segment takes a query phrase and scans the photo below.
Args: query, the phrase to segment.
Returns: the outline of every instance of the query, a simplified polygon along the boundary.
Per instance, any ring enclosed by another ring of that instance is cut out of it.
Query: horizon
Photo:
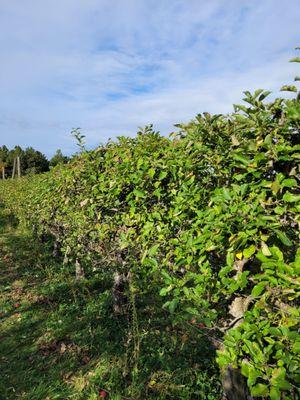
[[[81,0],[74,4],[69,0],[54,4],[48,0],[41,3],[29,0],[25,9],[20,1],[14,0],[2,6],[0,17],[2,62],[0,80],[2,98],[0,106],[0,144],[11,148],[18,144],[23,148],[32,147],[51,157],[59,147],[64,154],[71,155],[76,149],[76,144],[70,133],[73,128],[80,127],[86,138],[88,148],[92,148],[122,135],[134,136],[138,127],[153,123],[154,129],[166,134],[174,131],[174,124],[187,122],[198,114],[207,111],[213,113],[230,113],[233,109],[232,104],[242,102],[242,91],[260,88],[273,91],[275,97],[281,86],[292,82],[297,72],[296,65],[287,61],[296,55],[294,49],[299,43],[299,30],[300,8],[296,0],[290,1],[288,6],[276,0],[246,2],[217,0],[209,2],[192,1],[188,3],[181,0],[156,2],[143,0],[115,1],[113,5],[110,1]]]

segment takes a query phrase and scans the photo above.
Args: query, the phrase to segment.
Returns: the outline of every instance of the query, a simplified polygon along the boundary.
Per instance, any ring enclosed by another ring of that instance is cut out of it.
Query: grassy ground
[[[216,400],[221,398],[219,374],[214,362],[214,351],[204,339],[196,333],[188,335],[172,327],[167,315],[143,305],[143,312],[139,313],[139,340],[141,345],[138,357],[133,357],[134,335],[130,321],[125,317],[115,317],[112,312],[108,282],[104,282],[97,274],[80,284],[75,282],[72,271],[62,267],[61,262],[53,259],[49,246],[35,241],[28,232],[20,229],[11,215],[0,208],[0,400],[22,399],[27,400],[58,399],[99,399],[103,389],[109,399],[201,399]]]

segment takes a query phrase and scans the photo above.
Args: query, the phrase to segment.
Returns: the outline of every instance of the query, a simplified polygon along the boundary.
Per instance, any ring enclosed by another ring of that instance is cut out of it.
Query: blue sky
[[[0,0],[0,49],[1,53],[0,74],[0,144],[32,146],[51,156],[58,147],[68,154],[75,150],[75,144],[69,133],[73,127],[81,127],[90,148],[119,135],[134,135],[138,127],[153,123],[155,128],[165,134],[174,130],[174,123],[186,122],[200,112],[231,112],[233,103],[240,102],[242,91],[263,88],[277,92],[282,84],[291,83],[299,65],[287,62],[295,54],[294,47],[300,44],[300,5],[298,0],[208,0],[25,0]]]

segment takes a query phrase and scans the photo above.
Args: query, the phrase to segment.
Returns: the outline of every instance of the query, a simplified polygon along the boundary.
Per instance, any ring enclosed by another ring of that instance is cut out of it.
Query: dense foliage
[[[15,146],[11,151],[5,145],[0,148],[0,159],[1,163],[5,166],[5,173],[6,177],[10,177],[12,174],[14,159],[18,156],[20,157],[21,163],[20,161],[21,173],[23,175],[32,174],[45,172],[49,170],[49,163],[45,155],[31,147],[29,147],[24,150],[19,146]]]
[[[51,167],[53,167],[59,164],[64,164],[68,162],[69,160],[69,158],[68,157],[63,155],[61,150],[59,148],[51,159],[50,158],[49,165]]]
[[[23,149],[19,146],[15,146],[14,148],[10,150],[4,145],[0,147],[0,174],[4,166],[5,170],[5,177],[7,178],[12,176],[14,160],[18,155],[20,157],[20,161],[21,175],[36,174],[45,172],[49,171],[49,167],[52,167],[57,165],[66,163],[70,159],[62,154],[61,150],[58,149],[54,155],[49,161],[43,153],[30,147]]]
[[[174,324],[182,327],[196,324],[206,336],[212,337],[219,345],[217,360],[222,370],[229,366],[241,369],[252,395],[272,399],[295,399],[299,393],[299,361],[300,338],[297,332],[300,317],[298,308],[300,255],[299,242],[299,226],[300,196],[299,192],[300,106],[299,99],[286,100],[279,98],[270,103],[264,102],[269,93],[258,89],[254,94],[245,91],[246,105],[235,106],[235,112],[229,116],[204,113],[187,125],[179,125],[180,133],[169,138],[162,137],[150,127],[138,133],[134,139],[122,137],[90,152],[84,151],[68,165],[56,167],[47,174],[13,182],[3,182],[0,196],[38,236],[52,235],[65,257],[65,263],[80,265],[87,276],[96,273],[113,278],[113,273],[118,272],[128,278],[128,299],[132,306],[132,324],[136,326],[136,353],[140,344],[135,303],[157,292],[165,299],[163,307],[171,313]]]

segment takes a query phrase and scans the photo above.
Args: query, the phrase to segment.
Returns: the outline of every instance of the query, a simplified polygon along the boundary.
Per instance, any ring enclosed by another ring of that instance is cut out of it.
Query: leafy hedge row
[[[269,93],[258,89],[253,95],[245,91],[246,105],[235,106],[235,112],[229,116],[204,113],[187,125],[180,125],[180,134],[169,138],[163,137],[148,127],[134,138],[122,137],[92,151],[82,153],[66,166],[60,166],[41,176],[3,182],[0,187],[0,198],[38,235],[52,235],[70,265],[80,265],[88,276],[96,270],[112,276],[115,271],[131,277],[131,291],[137,299],[146,296],[150,286],[156,288],[165,299],[164,307],[173,314],[174,322],[179,324],[196,323],[205,334],[223,343],[218,352],[217,361],[223,370],[229,365],[241,369],[253,396],[275,399],[292,399],[299,395],[299,362],[300,338],[297,332],[300,317],[298,308],[300,255],[299,242],[299,212],[300,104],[297,99],[285,100],[280,98],[270,103],[263,102]]]

